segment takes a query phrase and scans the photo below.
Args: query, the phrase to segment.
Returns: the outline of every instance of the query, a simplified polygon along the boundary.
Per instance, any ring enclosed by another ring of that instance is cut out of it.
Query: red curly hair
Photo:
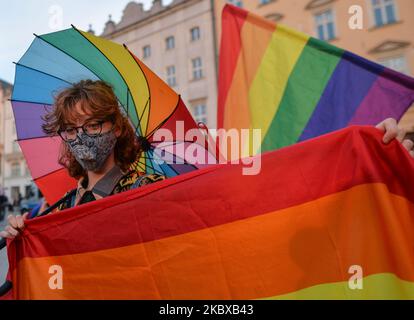
[[[70,121],[74,123],[77,115],[75,106],[79,101],[82,110],[86,113],[91,113],[92,117],[104,120],[111,120],[114,124],[114,130],[120,129],[120,135],[117,140],[114,150],[115,154],[115,162],[123,171],[127,171],[136,160],[140,153],[141,148],[133,128],[128,119],[121,111],[116,97],[111,86],[103,81],[83,80],[58,93],[55,99],[53,109],[43,116],[42,130],[49,136],[56,136],[58,131],[65,128],[65,125]],[[62,143],[58,160],[61,165],[67,168],[70,176],[77,179],[88,176],[86,172],[74,157],[66,143]]]

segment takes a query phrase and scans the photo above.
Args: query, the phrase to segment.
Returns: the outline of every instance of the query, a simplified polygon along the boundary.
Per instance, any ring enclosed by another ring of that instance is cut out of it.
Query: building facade
[[[215,0],[216,24],[218,35],[217,39],[220,39],[221,27],[221,11],[226,3],[231,3],[279,23],[283,24],[318,38],[329,42],[336,46],[346,49],[366,58],[411,76],[414,76],[414,0],[408,0]],[[414,106],[401,118],[401,125],[410,132],[414,132]],[[354,29],[349,26],[349,22],[354,26],[358,22],[362,22],[361,29]]]
[[[25,159],[17,141],[17,137],[15,124],[11,102],[7,99],[10,99],[12,90],[12,85],[6,82],[0,80],[0,135],[0,184],[9,200],[10,203],[16,203],[19,198],[19,194],[22,199],[33,195],[37,195],[37,189],[33,181],[26,163]]]
[[[141,3],[131,2],[125,7],[121,21],[116,23],[110,19],[106,24],[102,36],[113,41],[126,44],[130,50],[179,94],[196,120],[203,122],[210,128],[216,128],[217,108],[217,83],[216,62],[217,42],[215,35],[214,11],[213,7],[214,1],[206,0],[174,0],[170,5],[163,5],[162,0],[154,0],[150,9],[145,11]]]

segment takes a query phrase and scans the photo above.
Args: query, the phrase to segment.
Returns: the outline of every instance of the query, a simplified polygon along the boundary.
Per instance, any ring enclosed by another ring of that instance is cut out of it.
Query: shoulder
[[[120,179],[115,188],[113,193],[117,193],[128,190],[136,188],[144,185],[158,181],[164,180],[166,176],[155,174],[147,174],[143,172],[135,170],[130,170]]]
[[[159,181],[165,180],[166,177],[162,175],[156,174],[144,174],[139,178],[133,186],[134,187],[136,188],[137,187],[149,184]]]

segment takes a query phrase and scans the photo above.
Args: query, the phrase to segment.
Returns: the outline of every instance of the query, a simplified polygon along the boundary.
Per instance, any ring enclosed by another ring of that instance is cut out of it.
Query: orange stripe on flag
[[[402,197],[390,193],[382,182],[362,185],[306,203],[285,209],[213,227],[140,244],[86,253],[40,258],[23,258],[18,265],[18,274],[14,273],[13,282],[18,284],[18,298],[25,299],[252,299],[282,295],[320,284],[347,281],[351,276],[348,272],[349,266],[358,265],[362,267],[364,277],[380,273],[391,273],[403,280],[414,282],[414,253],[412,249],[412,231],[414,227],[414,204]],[[63,290],[50,290],[48,283],[51,276],[48,271],[51,265],[60,265],[63,270]]]

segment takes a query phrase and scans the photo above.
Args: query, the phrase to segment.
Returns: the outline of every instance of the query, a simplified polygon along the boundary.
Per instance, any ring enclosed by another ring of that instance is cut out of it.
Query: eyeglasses
[[[69,126],[63,129],[57,130],[59,135],[64,141],[68,142],[76,140],[79,129],[82,128],[82,131],[87,135],[91,137],[101,134],[102,130],[102,125],[108,120],[102,120],[98,121],[93,121],[87,122],[81,126],[76,127],[74,126]]]

